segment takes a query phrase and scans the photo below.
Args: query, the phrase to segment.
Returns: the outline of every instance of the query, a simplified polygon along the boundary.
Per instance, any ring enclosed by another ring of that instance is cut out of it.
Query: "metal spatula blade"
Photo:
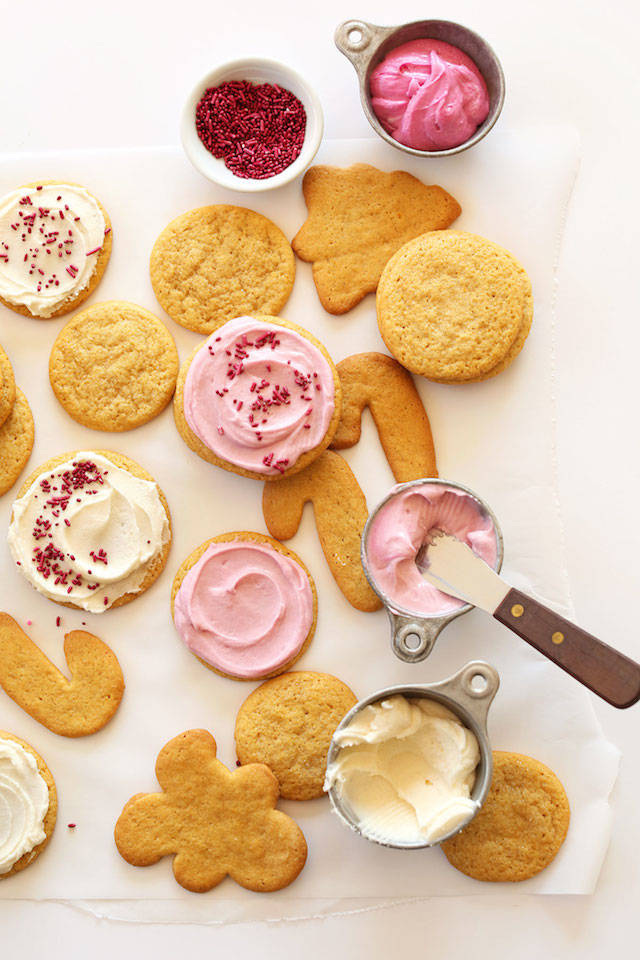
[[[466,545],[455,537],[433,530],[430,543],[424,545],[418,553],[416,563],[422,575],[428,582],[449,594],[485,610],[576,679],[615,707],[625,708],[640,700],[640,665],[520,591],[512,587]]]

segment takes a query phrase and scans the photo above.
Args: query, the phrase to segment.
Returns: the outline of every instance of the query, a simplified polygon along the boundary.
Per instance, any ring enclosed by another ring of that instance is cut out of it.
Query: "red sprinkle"
[[[68,828],[70,828],[72,829],[76,827],[76,823],[74,822],[72,823],[68,823]]]
[[[283,171],[299,156],[304,140],[306,125],[306,112],[301,102],[288,90],[268,83],[256,85],[243,80],[226,82],[206,90],[196,109],[196,131],[206,149],[216,157],[224,160],[226,166],[236,176],[246,179],[267,179]]]

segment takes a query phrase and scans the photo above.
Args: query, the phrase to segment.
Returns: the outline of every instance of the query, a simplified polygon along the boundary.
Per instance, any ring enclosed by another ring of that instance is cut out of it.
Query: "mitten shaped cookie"
[[[161,751],[156,762],[156,774],[163,793],[136,794],[126,804],[115,826],[115,843],[122,857],[133,866],[148,866],[169,855],[174,855],[173,868],[176,881],[191,892],[207,892],[229,875],[243,887],[260,892],[274,891],[287,886],[298,876],[306,861],[306,842],[300,829],[292,819],[275,808],[279,793],[278,781],[265,764],[251,764],[230,772],[216,757],[216,743],[210,732],[195,729],[187,731],[174,738]]]

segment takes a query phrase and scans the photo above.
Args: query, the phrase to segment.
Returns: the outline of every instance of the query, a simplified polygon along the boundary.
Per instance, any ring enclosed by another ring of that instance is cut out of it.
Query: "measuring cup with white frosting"
[[[371,513],[363,531],[361,554],[364,571],[370,584],[383,603],[391,622],[391,641],[393,652],[405,662],[417,662],[427,657],[442,629],[456,618],[472,609],[472,605],[452,597],[433,587],[423,577],[416,563],[417,554],[434,528],[453,535],[467,544],[496,571],[500,571],[503,557],[503,539],[495,514],[479,496],[463,484],[435,478],[424,478],[395,486]]]
[[[486,798],[492,779],[492,752],[487,732],[487,714],[500,682],[495,668],[482,661],[472,661],[448,679],[429,684],[395,686],[376,692],[353,707],[338,726],[330,743],[325,788],[335,811],[345,823],[362,836],[384,846],[405,849],[425,848],[442,842],[470,823]]]

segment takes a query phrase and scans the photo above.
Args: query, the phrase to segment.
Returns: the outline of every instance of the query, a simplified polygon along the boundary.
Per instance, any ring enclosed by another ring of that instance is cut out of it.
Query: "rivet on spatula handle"
[[[575,678],[615,707],[624,708],[631,706],[640,699],[640,665],[521,592],[512,588],[494,612],[494,617]]]

